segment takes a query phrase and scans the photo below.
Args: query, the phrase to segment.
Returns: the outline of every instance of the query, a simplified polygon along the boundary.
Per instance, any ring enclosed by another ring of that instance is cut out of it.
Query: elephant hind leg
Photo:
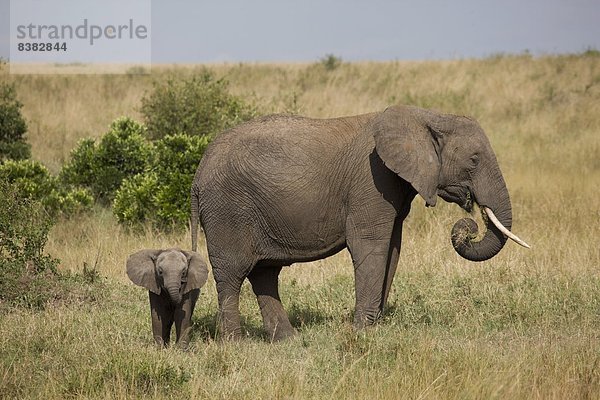
[[[218,313],[217,332],[220,338],[226,340],[238,340],[242,338],[241,323],[239,305],[240,290],[244,280],[257,261],[252,254],[252,246],[251,239],[253,235],[242,227],[238,229],[230,223],[236,219],[232,218],[228,223],[218,220],[210,220],[203,226],[207,240],[207,249],[217,290],[219,307]],[[235,215],[227,210],[219,210],[225,215]]]
[[[280,300],[278,289],[278,277],[282,267],[271,267],[258,265],[247,275],[257,299],[262,315],[264,327],[271,341],[278,341],[294,335],[296,332],[290,322],[287,314]]]
[[[216,284],[218,296],[219,310],[217,330],[221,338],[227,340],[238,340],[242,338],[239,304],[240,290],[245,276],[231,273],[232,269],[223,268],[223,266],[211,260],[213,267],[213,273]]]

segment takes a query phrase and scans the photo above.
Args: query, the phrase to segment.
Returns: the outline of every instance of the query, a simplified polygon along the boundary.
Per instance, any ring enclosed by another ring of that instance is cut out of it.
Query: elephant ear
[[[198,253],[193,251],[182,251],[186,257],[188,261],[188,265],[187,282],[184,290],[184,294],[194,289],[201,288],[206,283],[208,276],[208,269],[206,264]]]
[[[130,255],[127,260],[126,267],[127,275],[134,284],[141,286],[156,294],[161,294],[161,289],[156,279],[155,264],[156,259],[161,252],[161,250],[157,250],[145,249]]]
[[[438,140],[440,135],[435,128],[441,116],[430,111],[408,106],[394,106],[388,108],[373,120],[374,137],[377,153],[387,167],[412,185],[423,198],[429,206],[435,206],[437,198],[437,189],[441,166],[439,144]]]

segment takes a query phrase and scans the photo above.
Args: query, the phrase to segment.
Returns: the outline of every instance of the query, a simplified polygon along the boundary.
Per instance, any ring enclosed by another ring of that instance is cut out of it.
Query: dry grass
[[[247,341],[223,344],[213,340],[216,299],[214,284],[210,279],[195,311],[195,339],[191,352],[157,351],[152,346],[145,292],[129,283],[123,271],[126,256],[141,247],[189,246],[189,234],[129,233],[116,224],[109,211],[98,209],[94,214],[60,222],[52,231],[47,250],[62,260],[61,268],[79,272],[85,263],[95,266],[106,279],[109,295],[99,304],[66,305],[39,312],[16,311],[0,317],[0,392],[10,397],[163,398],[194,396],[202,398],[552,398],[600,398],[600,60],[592,55],[533,58],[526,56],[440,62],[347,63],[330,72],[317,65],[213,65],[209,67],[230,81],[232,90],[268,111],[294,111],[317,117],[348,115],[382,109],[396,101],[474,116],[489,134],[513,199],[514,231],[534,246],[529,252],[511,243],[494,259],[479,265],[460,259],[450,247],[449,228],[464,212],[443,202],[433,209],[426,209],[418,197],[406,224],[403,248],[387,314],[377,327],[359,334],[350,329],[353,300],[352,266],[346,252],[318,262],[286,268],[282,274],[282,298],[300,335],[289,342],[271,345],[261,338],[260,315],[247,284],[241,297]],[[203,66],[158,66],[148,75],[78,76],[4,76],[16,82],[29,124],[34,156],[56,170],[80,137],[101,135],[113,119],[123,114],[138,117],[139,100],[155,79],[193,74]]]

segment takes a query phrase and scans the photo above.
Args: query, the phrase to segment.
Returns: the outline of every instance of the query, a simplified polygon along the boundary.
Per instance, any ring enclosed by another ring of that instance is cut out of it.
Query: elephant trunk
[[[475,241],[479,230],[474,219],[466,218],[457,221],[453,227],[451,237],[454,250],[462,257],[471,261],[485,261],[497,255],[508,239],[492,220],[493,218],[509,232],[512,224],[512,211],[510,199],[506,185],[498,167],[492,169],[492,173],[479,177],[474,182],[473,195],[476,201],[483,210],[490,209],[491,213],[481,213],[486,224],[486,232],[481,240]]]
[[[181,287],[182,286],[178,283],[176,284],[167,286],[166,288],[169,294],[171,300],[173,304],[180,304],[182,300]]]

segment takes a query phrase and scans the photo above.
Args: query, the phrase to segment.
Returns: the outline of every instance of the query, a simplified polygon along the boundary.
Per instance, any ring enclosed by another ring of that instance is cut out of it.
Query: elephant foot
[[[284,340],[295,335],[297,332],[291,324],[283,308],[281,306],[281,312],[277,314],[275,313],[269,314],[265,313],[263,307],[263,327],[267,334],[267,339],[272,342]]]
[[[187,341],[179,341],[181,342],[177,343],[177,347],[182,351],[187,352],[189,349],[189,342]]]
[[[243,337],[239,312],[238,310],[226,312],[220,311],[217,320],[217,334],[218,338],[222,341],[237,341],[242,339]]]
[[[169,342],[164,340],[161,336],[154,336],[156,347],[160,350],[164,349],[168,346]]]
[[[190,336],[186,336],[188,337],[182,338],[182,339],[177,341],[176,345],[179,349],[183,351],[187,351],[189,349],[190,341]]]
[[[187,328],[183,329],[183,332],[179,335],[178,335],[176,343],[178,347],[182,350],[186,351],[188,349],[191,338],[192,332],[192,328],[193,327],[189,326]]]
[[[219,333],[218,336],[221,341],[238,341],[242,339],[244,337],[242,333],[241,327],[236,327],[238,328],[230,328],[232,329],[223,328],[219,329]]]
[[[358,311],[358,309],[355,313],[353,325],[354,329],[358,330],[362,330],[371,326],[375,324],[380,318],[382,314],[380,310],[374,312]]]

